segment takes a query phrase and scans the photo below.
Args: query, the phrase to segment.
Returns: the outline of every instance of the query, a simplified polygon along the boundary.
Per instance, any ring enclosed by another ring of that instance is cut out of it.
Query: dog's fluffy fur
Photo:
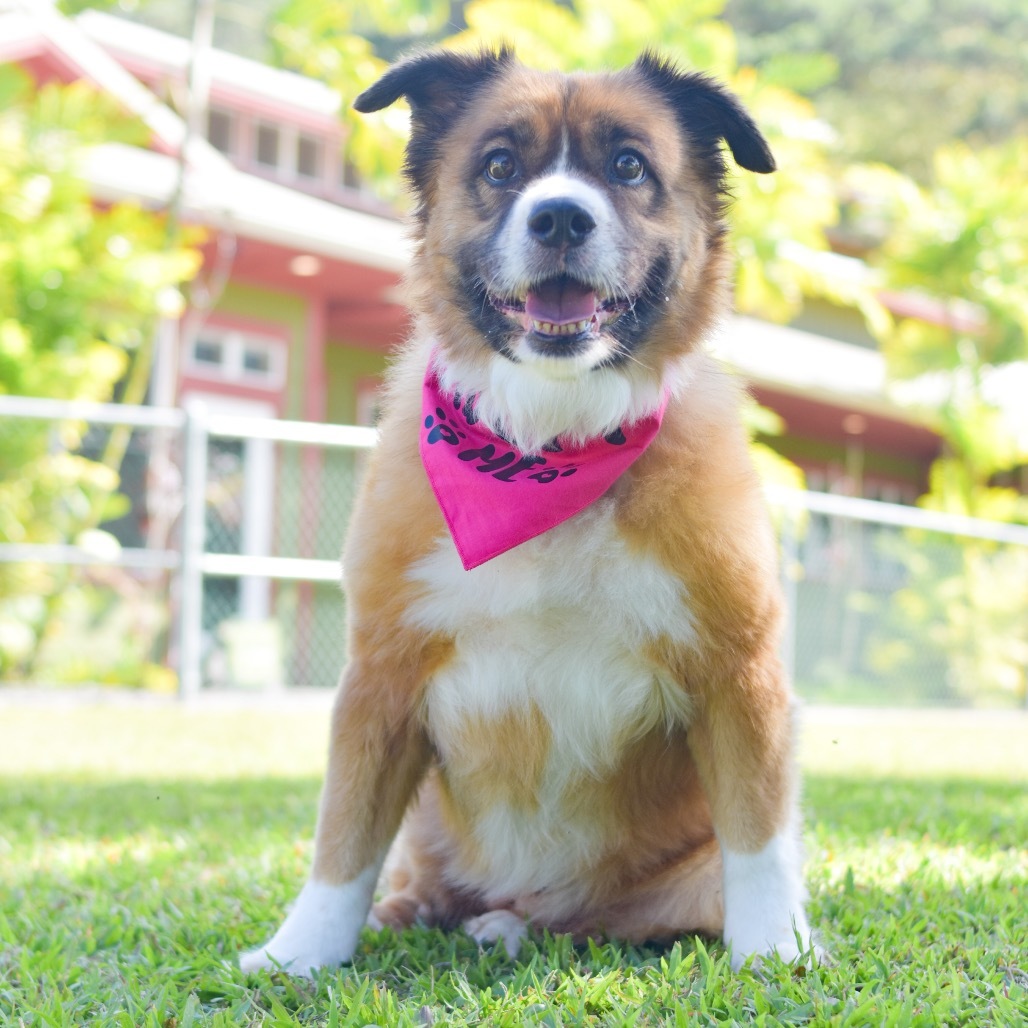
[[[649,54],[619,73],[569,76],[527,70],[509,54],[428,52],[398,63],[356,102],[360,111],[378,110],[405,96],[413,110],[407,169],[416,196],[415,333],[392,371],[380,437],[352,524],[344,561],[349,610],[349,661],[336,704],[311,877],[282,927],[264,947],[242,958],[244,968],[281,965],[297,973],[350,960],[364,923],[463,925],[480,941],[502,939],[513,954],[527,926],[638,942],[696,932],[725,937],[737,967],[752,953],[797,958],[811,942],[804,911],[789,691],[778,658],[780,603],[773,541],[738,416],[738,387],[703,354],[701,345],[729,306],[731,264],[725,241],[723,139],[739,165],[760,173],[775,168],[765,140],[736,99],[706,77],[683,73]],[[647,450],[603,497],[577,516],[469,572],[462,568],[418,458],[421,386],[431,360],[445,388],[476,395],[478,415],[527,454],[553,438],[582,442],[649,414],[671,395],[660,433]],[[532,309],[550,311],[566,289],[591,311],[576,328],[533,320]],[[383,864],[389,894],[371,908]]]

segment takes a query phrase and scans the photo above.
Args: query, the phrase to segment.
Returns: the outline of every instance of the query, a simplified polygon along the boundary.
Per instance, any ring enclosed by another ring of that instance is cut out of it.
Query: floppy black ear
[[[404,97],[412,108],[412,133],[408,144],[405,170],[415,187],[423,192],[429,178],[432,164],[436,157],[438,144],[478,90],[515,61],[513,49],[504,47],[497,52],[484,50],[474,53],[434,50],[417,52],[393,64],[380,79],[356,98],[352,107],[362,113],[377,111]]]
[[[647,51],[633,65],[673,106],[680,122],[690,137],[700,148],[704,157],[715,157],[719,149],[718,144],[721,139],[725,140],[737,164],[744,169],[760,173],[775,171],[776,164],[767,142],[737,97],[707,76],[696,73],[682,73],[672,62]]]
[[[507,46],[496,52],[485,50],[475,53],[463,53],[438,49],[415,52],[393,64],[377,82],[359,95],[352,106],[361,113],[373,112],[389,106],[402,96],[408,100],[415,117],[434,116],[444,117],[463,107],[474,91],[514,61],[514,51]]]

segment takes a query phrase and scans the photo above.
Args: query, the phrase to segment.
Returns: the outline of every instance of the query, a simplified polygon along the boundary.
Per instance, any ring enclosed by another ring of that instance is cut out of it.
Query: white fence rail
[[[372,429],[224,416],[198,404],[181,411],[0,397],[0,684],[104,682],[176,689],[186,698],[214,685],[256,689],[333,684],[344,661],[344,599],[340,590],[338,555],[363,454],[376,443]],[[769,499],[781,536],[783,578],[792,616],[783,654],[802,695],[821,702],[1024,705],[1028,657],[1028,527],[995,523],[834,495],[771,489]],[[115,432],[130,433],[118,479],[105,472],[99,461]]]

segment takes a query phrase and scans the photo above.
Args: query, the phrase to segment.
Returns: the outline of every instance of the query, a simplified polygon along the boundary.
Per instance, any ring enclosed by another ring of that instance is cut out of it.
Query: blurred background
[[[732,178],[737,312],[711,345],[750,386],[753,442],[781,539],[783,581],[792,611],[785,655],[802,697],[824,705],[1023,708],[1028,701],[1028,15],[1021,0],[840,0],[830,5],[800,0],[567,0],[389,0],[359,6],[350,0],[125,0],[115,3],[0,0],[0,694],[97,689],[152,695],[328,693],[346,658],[338,556],[364,454],[373,443],[378,391],[389,353],[408,331],[401,283],[410,256],[399,171],[408,115],[401,107],[357,119],[349,104],[397,56],[415,45],[514,42],[525,63],[567,69],[621,67],[648,46],[728,82],[754,114],[778,158],[778,174]]]

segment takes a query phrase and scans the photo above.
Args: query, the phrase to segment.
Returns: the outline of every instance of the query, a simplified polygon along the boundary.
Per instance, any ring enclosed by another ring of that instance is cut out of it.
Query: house
[[[85,171],[98,203],[132,199],[156,210],[166,209],[180,196],[182,216],[207,230],[201,285],[183,319],[163,325],[150,398],[156,404],[177,404],[200,397],[213,411],[343,424],[373,424],[378,388],[388,352],[407,331],[401,284],[411,251],[402,221],[360,189],[345,165],[338,95],[319,82],[214,49],[208,56],[209,99],[203,133],[191,135],[172,101],[185,93],[192,54],[189,42],[146,26],[90,10],[68,19],[43,0],[15,4],[0,0],[0,62],[17,62],[40,82],[88,80],[140,117],[152,131],[148,149],[112,144],[94,148]],[[883,362],[855,314],[814,304],[791,328],[735,317],[716,341],[715,349],[745,377],[759,401],[782,416],[786,434],[767,441],[803,468],[812,487],[910,503],[925,488],[928,467],[939,452],[939,436],[889,400]],[[273,497],[291,471],[277,464],[268,446],[226,440],[212,456],[212,469],[224,492],[250,498],[247,513],[212,505],[206,530],[211,548],[254,554],[280,552],[275,537],[286,531],[282,519],[272,524]],[[207,582],[204,623],[212,631],[226,616],[252,622],[266,620],[282,598],[266,580]],[[316,528],[295,555],[332,558],[337,553],[338,531],[322,532]],[[339,634],[334,607],[318,632]],[[310,610],[310,596],[300,595],[295,609]]]

